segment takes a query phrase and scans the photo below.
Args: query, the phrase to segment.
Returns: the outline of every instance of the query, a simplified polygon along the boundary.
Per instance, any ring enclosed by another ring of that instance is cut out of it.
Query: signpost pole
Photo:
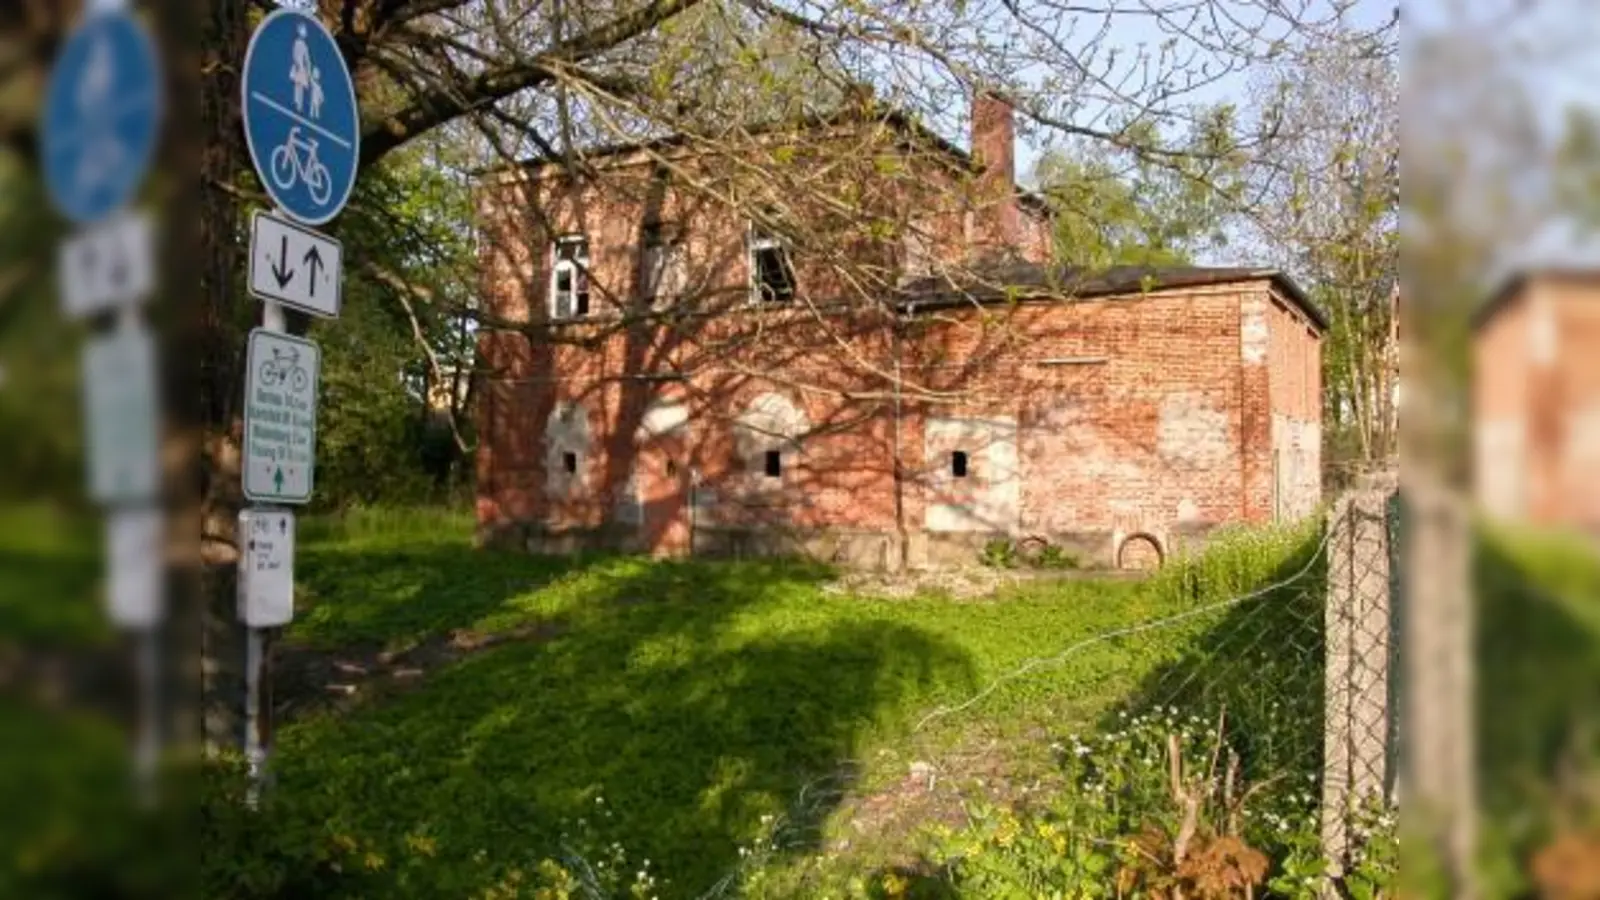
[[[251,783],[247,792],[247,804],[252,808],[256,807],[261,783],[265,780],[265,767],[270,748],[269,743],[271,709],[263,700],[266,692],[267,646],[264,629],[246,623],[246,720],[245,751]],[[263,300],[261,328],[276,333],[287,333],[286,318],[282,305],[273,300]],[[270,512],[273,507],[255,504],[250,507],[253,511]],[[241,534],[240,541],[249,541],[251,536]],[[241,553],[241,562],[246,557]]]
[[[239,615],[246,632],[246,752],[250,768],[249,805],[254,808],[264,783],[271,742],[270,651],[267,629],[289,624],[293,615],[294,506],[310,501],[314,480],[316,410],[321,351],[313,342],[286,333],[285,306],[330,319],[339,317],[343,252],[340,242],[313,229],[338,215],[349,199],[359,164],[360,125],[353,82],[336,41],[314,13],[283,7],[266,15],[252,35],[241,70],[240,93],[246,142],[255,171],[275,206],[271,214],[258,212],[252,217],[247,283],[251,294],[262,301],[261,326],[250,333],[246,348],[242,490],[248,502],[239,519]]]
[[[261,629],[247,626],[246,655],[246,718],[245,751],[250,781],[246,796],[247,805],[254,809],[259,795],[259,786],[263,778],[267,749],[265,745],[261,698],[264,649]]]
[[[154,268],[150,216],[130,208],[153,158],[163,114],[162,74],[154,43],[126,0],[89,0],[61,46],[46,82],[38,150],[47,194],[54,208],[77,227],[57,251],[62,310],[70,319],[88,319],[116,310],[116,326],[106,331],[95,327],[83,355],[85,410],[88,428],[89,494],[106,508],[107,609],[111,622],[130,636],[138,707],[133,749],[135,786],[145,800],[153,799],[162,738],[158,723],[161,695],[157,631],[163,612],[164,539],[154,342],[136,308],[154,291]]]
[[[162,742],[159,720],[161,705],[159,650],[156,628],[151,626],[139,630],[136,637],[137,676],[140,694],[138,730],[135,751],[136,774],[141,801],[147,804],[154,802],[156,778]]]

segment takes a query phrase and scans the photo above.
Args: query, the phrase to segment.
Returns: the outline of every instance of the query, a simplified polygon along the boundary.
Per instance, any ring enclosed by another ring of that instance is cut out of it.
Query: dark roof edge
[[[1294,279],[1281,270],[1272,269],[1269,275],[1272,285],[1282,292],[1303,312],[1316,324],[1321,332],[1327,332],[1331,326],[1331,321],[1326,314]]]
[[[1289,275],[1278,269],[1263,269],[1202,273],[1195,276],[1163,279],[1158,277],[1151,278],[1147,290],[1181,290],[1185,288],[1218,286],[1265,280],[1285,296],[1316,325],[1320,333],[1326,333],[1332,324],[1327,316]],[[915,310],[948,308],[973,303],[986,304],[1004,301],[1009,298],[1006,289],[1002,287],[988,290],[981,296],[956,289],[925,299],[912,299],[903,304]],[[1099,283],[1089,280],[1081,289],[1065,291],[1071,298],[1092,298],[1138,293],[1145,288],[1136,284],[1114,283]],[[1010,295],[1021,301],[1047,299],[1060,296],[1063,290],[1040,286],[1022,286],[1012,290]]]
[[[1541,278],[1575,281],[1600,281],[1600,267],[1553,266],[1518,269],[1513,271],[1502,279],[1489,295],[1473,312],[1468,324],[1473,331],[1483,327],[1501,311],[1515,297],[1520,295],[1532,279]]]

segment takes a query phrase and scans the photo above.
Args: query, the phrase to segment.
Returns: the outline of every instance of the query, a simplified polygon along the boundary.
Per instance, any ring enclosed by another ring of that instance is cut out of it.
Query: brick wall
[[[1276,519],[1297,520],[1313,513],[1321,499],[1321,402],[1321,341],[1318,329],[1303,312],[1273,290],[1267,298],[1268,323],[1268,386],[1271,412],[1270,435],[1274,492],[1273,508]]]
[[[1535,274],[1482,325],[1475,337],[1474,423],[1475,473],[1479,503],[1494,516],[1554,525],[1600,528],[1600,481],[1593,475],[1600,467],[1600,305],[1600,284],[1590,277]]]
[[[1522,516],[1527,509],[1529,483],[1527,435],[1528,321],[1526,297],[1514,298],[1479,330],[1475,338],[1473,395],[1474,471],[1478,501],[1492,516],[1512,518]]]
[[[798,237],[791,249],[803,303],[872,302],[899,281],[908,262],[918,263],[917,276],[963,269],[992,229],[984,224],[1000,215],[993,207],[1017,203],[992,197],[992,183],[965,168],[944,150],[905,145],[897,130],[883,125],[814,138],[797,145],[757,143],[717,153],[664,151],[665,163],[641,151],[601,162],[601,180],[573,179],[554,166],[491,178],[477,190],[485,293],[495,315],[518,323],[546,317],[553,239],[576,233],[588,238],[592,312],[598,315],[637,312],[642,304],[643,236],[646,226],[661,226],[672,238],[683,281],[682,296],[699,309],[721,309],[748,301],[751,275],[746,238],[756,210],[774,210]],[[1050,226],[1042,211],[1031,207],[1017,213],[1017,253],[1027,261],[1048,262],[1051,251]],[[815,169],[826,164],[828,181],[819,187]]]
[[[865,314],[822,323],[801,311],[749,311],[670,325],[640,323],[602,338],[592,350],[516,334],[485,336],[485,355],[500,362],[502,376],[483,390],[479,516],[490,529],[508,527],[543,550],[602,540],[627,547],[637,530],[642,450],[652,439],[645,422],[665,405],[681,411],[685,437],[677,463],[684,482],[677,501],[702,550],[736,541],[790,540],[785,546],[875,564],[904,556],[914,564],[967,560],[991,536],[1042,533],[1108,563],[1128,539],[1144,534],[1165,552],[1222,522],[1269,518],[1271,507],[1246,505],[1249,472],[1270,471],[1270,441],[1245,444],[1250,422],[1268,422],[1264,363],[1259,415],[1246,408],[1249,386],[1241,309],[1254,301],[1270,304],[1264,283],[1103,299],[1020,304],[1000,309],[954,308],[917,320],[900,336],[898,364],[906,387],[894,402],[895,341],[885,318]],[[566,473],[567,453],[577,455],[577,473]],[[955,473],[957,451],[965,455],[965,476]],[[765,467],[772,452],[779,454],[776,476]],[[685,373],[674,382],[640,376]],[[581,427],[560,414],[576,408]],[[569,332],[604,325],[563,326]]]
[[[942,391],[968,394],[959,404],[915,404],[913,415],[926,421],[989,422],[997,447],[969,446],[973,502],[990,510],[1013,510],[1008,494],[1015,490],[1014,512],[990,530],[1021,534],[1044,533],[1107,561],[1128,537],[1147,533],[1167,550],[1181,537],[1240,517],[1242,459],[1240,455],[1239,288],[1157,291],[1149,295],[1018,306],[1005,315],[966,313],[955,322],[941,322],[914,338],[922,363],[907,366]],[[916,476],[937,488],[950,482],[948,452],[931,442],[925,453],[916,453],[919,422],[908,425],[913,459],[927,460]],[[911,521],[947,529],[960,518],[935,496],[910,497]],[[1015,460],[1016,472],[983,470],[992,448],[1004,461]],[[974,532],[993,516],[969,516]]]
[[[1282,325],[1266,279],[1118,297],[932,310],[899,324],[883,302],[907,257],[903,241],[883,236],[921,231],[929,266],[961,268],[984,229],[986,198],[947,154],[910,151],[884,133],[841,135],[829,150],[830,180],[862,214],[841,220],[814,204],[798,207],[808,173],[806,149],[746,148],[772,157],[754,166],[668,150],[669,177],[644,153],[606,160],[601,182],[569,180],[556,168],[487,182],[479,190],[487,326],[480,336],[478,517],[486,533],[549,552],[599,544],[667,553],[796,550],[862,564],[966,562],[994,535],[1046,534],[1103,562],[1115,562],[1128,542],[1165,552],[1223,522],[1271,519],[1277,494],[1274,449],[1315,454],[1320,410],[1316,338]],[[783,309],[750,306],[745,212],[776,196],[809,220],[795,252],[800,301]],[[549,250],[554,236],[577,232],[589,237],[591,315],[580,322],[548,322]],[[642,228],[667,225],[678,242],[683,291],[653,310],[640,290]],[[1049,259],[1049,223],[1024,209],[1020,239],[1024,258]],[[1303,506],[1314,487],[1292,477],[1285,492]]]
[[[1558,519],[1570,525],[1600,530],[1600,451],[1600,284],[1584,281],[1549,285],[1546,290],[1550,292],[1558,337],[1555,362],[1557,386],[1547,399],[1555,409],[1552,414],[1559,419],[1558,469],[1554,476]]]

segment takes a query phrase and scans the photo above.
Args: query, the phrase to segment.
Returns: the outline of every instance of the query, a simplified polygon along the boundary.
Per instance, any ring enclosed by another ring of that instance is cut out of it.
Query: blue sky
[[[1468,60],[1481,57],[1491,61],[1472,73],[1478,79],[1454,95],[1439,93],[1409,98],[1411,103],[1466,110],[1454,120],[1472,122],[1471,111],[1488,95],[1511,99],[1516,107],[1531,113],[1548,143],[1558,139],[1565,115],[1574,108],[1600,112],[1600,55],[1593,50],[1600,33],[1600,12],[1591,0],[1406,0],[1402,30],[1402,78],[1407,45],[1429,40]],[[1600,265],[1600,237],[1559,214],[1551,205],[1548,159],[1529,157],[1516,185],[1520,217],[1537,223],[1504,249],[1500,265],[1508,268],[1547,264]],[[1467,149],[1492,157],[1516,144],[1505,144],[1506,137],[1492,128],[1472,127],[1455,136]],[[1511,150],[1521,160],[1528,151]]]
[[[1570,107],[1600,108],[1600,55],[1594,52],[1596,38],[1600,38],[1600,8],[1591,0],[1406,0],[1403,10],[1402,37],[1402,74],[1406,44],[1427,38],[1455,40],[1464,45],[1486,48],[1503,62],[1497,69],[1515,80],[1523,88],[1542,122],[1553,127]]]

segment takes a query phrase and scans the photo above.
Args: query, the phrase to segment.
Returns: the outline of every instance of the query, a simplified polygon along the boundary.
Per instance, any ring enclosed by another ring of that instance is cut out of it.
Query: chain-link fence
[[[972,710],[1016,680],[1057,679],[1051,690],[1076,699],[1113,682],[1132,685],[1079,744],[1066,748],[1088,757],[1088,780],[1068,788],[1083,795],[1116,784],[1120,794],[1109,843],[1164,834],[1162,848],[1141,844],[1140,852],[1177,885],[1211,865],[1210,875],[1238,884],[1278,880],[1265,892],[1272,896],[1303,896],[1321,889],[1343,897],[1392,888],[1396,865],[1403,665],[1407,636],[1401,621],[1401,510],[1396,476],[1366,476],[1331,502],[1322,520],[1296,527],[1246,528],[1212,535],[1201,552],[1176,554],[1139,597],[1144,616],[1067,644],[1057,655],[1030,660],[958,705],[938,709],[929,719]],[[1261,855],[1258,871],[1240,860],[1218,863],[1228,838]],[[1293,889],[1283,878],[1297,867]]]
[[[1401,626],[1400,509],[1397,477],[1390,473],[1363,477],[1333,501],[1316,536],[1281,557],[1265,586],[1225,598],[1227,614],[1199,634],[1183,636],[1188,645],[1177,664],[1160,669],[1138,700],[1226,722],[1226,739],[1217,743],[1233,761],[1218,779],[1239,779],[1241,790],[1254,783],[1270,796],[1283,784],[1311,784],[1315,791],[1294,790],[1290,796],[1309,803],[1324,864],[1320,879],[1328,892],[1340,893],[1348,876],[1365,865],[1362,877],[1373,878],[1374,864],[1392,870],[1392,858],[1373,864],[1374,839],[1394,848],[1400,763],[1402,658],[1405,636]],[[1174,577],[1202,580],[1217,554],[1208,552]]]

